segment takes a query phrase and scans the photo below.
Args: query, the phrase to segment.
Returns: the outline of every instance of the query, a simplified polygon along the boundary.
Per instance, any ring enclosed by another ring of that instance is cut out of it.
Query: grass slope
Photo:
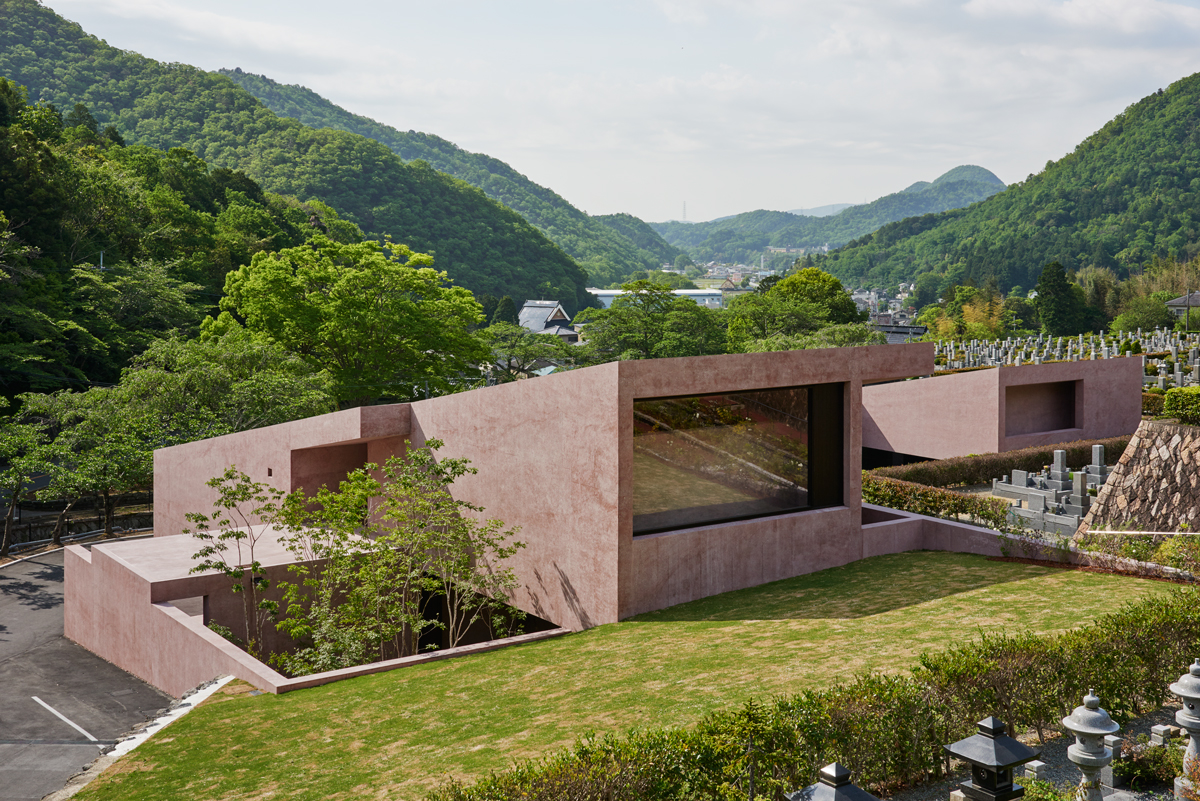
[[[904,220],[883,227],[823,259],[819,265],[849,283],[887,284],[911,279],[926,271],[946,275],[945,284],[972,281],[981,286],[993,275],[1004,293],[1015,285],[1032,288],[1046,263],[1056,260],[1069,269],[1095,266],[1113,269],[1120,277],[1157,255],[1190,258],[1200,252],[1200,212],[1196,211],[1200,188],[1200,72],[1136,102],[1058,161],[1048,162],[1043,171],[972,207]]]
[[[863,671],[900,671],[910,667],[921,650],[944,648],[981,630],[1052,632],[1085,624],[1124,602],[1167,590],[1166,583],[994,561],[963,554],[919,552],[867,559],[848,566],[697,601],[558,639],[344,682],[281,696],[248,696],[244,684],[191,713],[127,757],[77,797],[82,801],[285,797],[291,799],[418,798],[448,776],[475,777],[568,744],[589,731],[612,732],[635,726],[687,725],[708,711],[741,704],[745,699],[825,686]]]
[[[405,132],[352,113],[303,86],[281,84],[265,76],[225,68],[219,72],[231,79],[276,113],[315,127],[322,127],[356,133],[384,144],[406,161],[421,160],[480,189],[490,197],[515,210],[588,269],[591,280],[603,286],[637,271],[659,268],[663,262],[673,262],[679,252],[647,228],[649,236],[638,240],[602,219],[591,217],[551,190],[536,184],[506,163],[484,154],[471,153],[438,136],[414,131]]]

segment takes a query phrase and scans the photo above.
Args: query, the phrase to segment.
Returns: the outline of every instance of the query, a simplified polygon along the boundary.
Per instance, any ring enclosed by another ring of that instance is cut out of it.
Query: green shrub
[[[1200,387],[1191,387],[1173,388],[1166,393],[1163,409],[1163,416],[1176,418],[1182,423],[1188,425],[1200,425]]]
[[[1135,603],[1082,629],[1046,636],[993,634],[939,654],[925,654],[910,675],[866,675],[836,686],[708,714],[692,728],[634,731],[622,737],[584,738],[572,748],[541,759],[523,762],[468,787],[455,781],[431,793],[430,801],[516,801],[520,799],[650,799],[654,801],[746,798],[749,769],[754,768],[756,792],[769,799],[814,782],[818,768],[835,760],[845,764],[860,787],[879,793],[940,776],[944,766],[942,746],[975,732],[975,721],[996,713],[1016,731],[1052,729],[1093,687],[1114,717],[1123,722],[1165,702],[1168,685],[1186,668],[1200,643],[1200,596],[1190,586]],[[1053,788],[1033,785],[1035,801],[1063,801]]]
[[[1164,401],[1164,393],[1147,391],[1142,393],[1142,414],[1153,417],[1158,417],[1163,415]]]
[[[1099,444],[1105,446],[1106,458],[1111,460],[1123,452],[1129,441],[1129,435],[1105,439],[1077,441],[1055,445],[1040,446],[999,453],[975,455],[878,468],[869,472],[875,476],[902,480],[933,487],[949,487],[989,483],[992,479],[1011,474],[1012,469],[1035,472],[1052,463],[1054,450],[1065,450],[1068,468],[1078,468],[1091,463],[1091,446]]]
[[[1169,566],[1195,574],[1200,574],[1200,537],[1183,535],[1169,538],[1159,546],[1150,561],[1155,563]]]
[[[863,471],[862,501],[900,510],[930,516],[957,519],[964,515],[968,517],[971,523],[1001,530],[1008,530],[1007,513],[1010,504],[1001,499],[964,494],[936,487],[880,476],[871,472]]]
[[[1142,734],[1132,743],[1127,742],[1123,750],[1121,759],[1113,762],[1114,777],[1121,780],[1133,790],[1138,791],[1150,786],[1170,783],[1178,776],[1182,774],[1182,740],[1171,740],[1167,747],[1152,746],[1147,736]]]

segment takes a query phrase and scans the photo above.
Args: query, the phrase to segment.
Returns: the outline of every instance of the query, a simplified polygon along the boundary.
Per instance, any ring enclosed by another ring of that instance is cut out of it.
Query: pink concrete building
[[[1141,419],[1142,366],[1139,356],[1011,367],[1006,366],[871,386],[863,389],[863,447],[902,455],[938,459],[977,453],[999,452],[1082,439],[1103,438],[1133,433]]]

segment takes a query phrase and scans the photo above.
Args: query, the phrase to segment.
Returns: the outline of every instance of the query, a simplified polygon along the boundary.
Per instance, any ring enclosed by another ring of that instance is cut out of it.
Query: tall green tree
[[[510,296],[504,295],[497,303],[490,320],[492,324],[502,323],[506,324],[515,325],[519,324],[519,315],[514,301]]]
[[[1068,280],[1063,266],[1057,262],[1051,262],[1045,266],[1037,282],[1035,304],[1044,332],[1051,336],[1075,335],[1082,332],[1086,324],[1083,319],[1085,306],[1082,289]]]
[[[769,291],[750,293],[734,298],[727,312],[728,340],[730,352],[743,352],[753,341],[780,336],[797,336],[815,332],[827,323],[827,309],[810,301],[781,293]]]
[[[480,338],[490,351],[489,370],[493,378],[499,383],[505,383],[531,376],[536,369],[549,363],[573,366],[578,355],[578,347],[565,343],[557,335],[534,333],[521,326],[508,323],[496,323],[479,331]]]
[[[11,416],[0,418],[0,491],[6,498],[3,536],[0,540],[0,558],[8,556],[12,543],[12,533],[15,510],[20,500],[21,493],[34,478],[45,471],[47,462],[47,436],[43,425]]]
[[[700,355],[724,352],[723,322],[718,311],[698,306],[690,299],[675,296],[668,287],[644,280],[623,284],[624,293],[616,297],[609,309],[586,309],[575,318],[591,360],[602,361]]]
[[[769,291],[794,301],[804,301],[822,308],[828,321],[835,324],[861,322],[867,320],[867,314],[859,311],[850,295],[836,277],[816,267],[807,267],[799,270],[778,283]]]
[[[310,245],[255,255],[250,264],[228,275],[221,307],[244,317],[247,329],[264,334],[333,376],[343,406],[363,405],[384,397],[409,399],[450,390],[457,376],[472,372],[488,353],[470,329],[481,320],[480,306],[467,290],[448,285],[446,274],[432,269],[433,257],[411,251],[407,246],[388,242],[385,248],[374,242],[345,245],[317,235]]]

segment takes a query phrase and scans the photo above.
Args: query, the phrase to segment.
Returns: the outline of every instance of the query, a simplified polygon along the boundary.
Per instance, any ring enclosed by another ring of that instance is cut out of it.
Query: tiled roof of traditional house
[[[518,321],[521,326],[531,331],[539,333],[552,326],[565,326],[570,324],[570,318],[557,300],[526,300],[518,315]]]

